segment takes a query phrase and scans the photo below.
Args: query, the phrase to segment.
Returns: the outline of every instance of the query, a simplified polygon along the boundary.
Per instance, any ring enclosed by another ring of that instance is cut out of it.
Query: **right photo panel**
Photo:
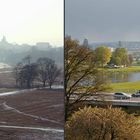
[[[65,83],[65,139],[68,140],[140,140],[140,17],[140,7],[139,9],[140,1],[138,0],[113,0],[65,0],[65,32],[64,47]]]

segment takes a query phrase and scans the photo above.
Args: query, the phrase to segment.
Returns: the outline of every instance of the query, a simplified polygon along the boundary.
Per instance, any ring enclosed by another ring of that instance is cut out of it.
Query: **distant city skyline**
[[[54,46],[51,44],[50,43],[50,42],[43,41],[35,42],[34,44],[26,43],[21,43],[21,44],[14,42],[9,42],[6,37],[7,36],[2,36],[4,37],[0,38],[0,43],[4,42],[2,43],[6,44],[4,43],[8,44],[7,43],[15,45],[15,44],[20,45],[25,45],[26,44],[32,46],[38,45],[42,44],[48,46],[48,45],[54,47],[61,47],[59,46]]]
[[[86,38],[91,42],[104,42],[125,41],[140,41],[140,7],[139,9],[140,1],[138,0],[87,0],[83,1],[79,0],[66,0],[65,3],[65,27],[66,33],[67,35],[71,35],[72,37],[77,39],[81,42]]]
[[[0,16],[1,20],[0,25],[0,38],[2,38],[2,36],[6,36],[7,40],[10,42],[15,42],[18,44],[29,44],[33,45],[37,42],[49,42],[51,45],[56,46],[62,46],[63,44],[63,0],[11,0],[13,1],[5,0],[0,0]]]

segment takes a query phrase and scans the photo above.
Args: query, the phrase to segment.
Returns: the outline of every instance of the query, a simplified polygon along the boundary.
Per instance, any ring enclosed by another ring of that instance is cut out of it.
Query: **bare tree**
[[[56,83],[56,79],[61,73],[61,69],[57,67],[57,66],[54,61],[50,61],[49,66],[47,70],[47,76],[48,74],[47,78],[47,82],[48,82],[50,89],[54,83],[55,81]]]
[[[16,81],[16,87],[22,87],[22,83],[24,81],[20,78],[22,77],[21,74],[21,70],[23,66],[22,63],[18,63],[13,70],[13,74]]]
[[[40,57],[37,61],[38,67],[39,78],[43,83],[44,88],[45,87],[47,82],[49,86],[51,89],[52,84],[56,81],[56,79],[61,73],[61,69],[59,69],[55,63],[55,61],[49,58],[45,57],[41,58]]]
[[[24,80],[27,88],[31,88],[33,86],[33,82],[37,76],[37,65],[34,63],[29,64],[31,65],[24,65],[21,71],[22,75],[22,77]]]
[[[33,84],[33,82],[37,75],[37,65],[35,63],[31,63],[31,57],[29,56],[25,58],[24,58],[22,62],[17,64],[17,65],[14,70],[14,73],[16,81],[16,85],[20,86],[21,88],[24,87],[31,88],[31,87]]]
[[[47,70],[49,66],[47,65],[49,65],[49,61],[52,61],[50,59],[46,57],[41,57],[43,58],[39,58],[37,61],[38,69],[39,76],[39,80],[41,80],[43,84],[44,88],[46,86],[47,78]]]
[[[26,57],[22,59],[22,63],[26,65],[26,64],[30,65],[31,63],[31,57],[32,56],[28,55]]]

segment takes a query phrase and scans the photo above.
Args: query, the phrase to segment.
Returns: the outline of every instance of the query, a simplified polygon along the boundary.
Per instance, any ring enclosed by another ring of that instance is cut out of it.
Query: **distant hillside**
[[[33,62],[37,60],[40,57],[48,57],[56,61],[57,64],[61,66],[63,65],[63,47],[53,47],[47,42],[40,42],[33,46],[27,44],[17,45],[19,44],[14,44],[7,42],[6,38],[4,36],[3,38],[0,42],[0,62],[5,63],[12,65],[14,65],[19,62],[25,57],[28,55],[30,55]]]

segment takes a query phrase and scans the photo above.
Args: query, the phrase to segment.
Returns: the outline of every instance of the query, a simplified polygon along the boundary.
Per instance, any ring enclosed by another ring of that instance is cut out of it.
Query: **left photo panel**
[[[11,0],[13,1],[5,0],[6,1],[0,0],[1,3],[0,8],[0,15],[1,19],[0,26],[0,140],[64,140],[64,71],[64,57],[63,53],[64,41],[64,0]]]

